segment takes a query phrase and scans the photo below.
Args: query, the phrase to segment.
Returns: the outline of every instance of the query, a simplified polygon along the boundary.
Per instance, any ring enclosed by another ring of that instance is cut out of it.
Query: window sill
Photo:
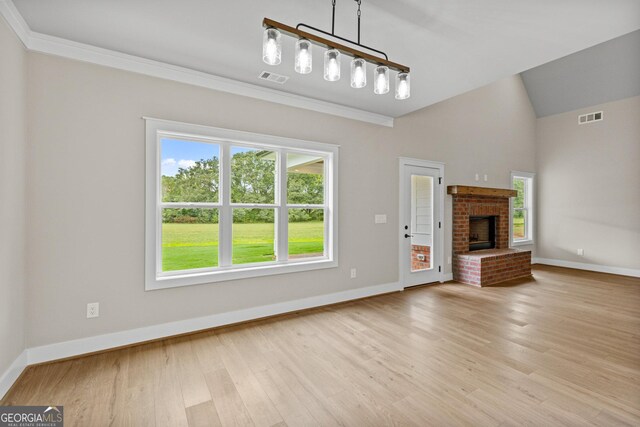
[[[516,246],[520,246],[533,245],[534,243],[535,242],[531,239],[527,240],[524,240],[512,241],[511,244],[512,247]]]
[[[323,258],[297,262],[290,262],[279,264],[257,265],[245,267],[207,271],[199,273],[192,273],[181,275],[159,276],[152,275],[146,279],[145,290],[148,291],[194,285],[211,283],[250,278],[299,272],[338,267],[338,261]]]

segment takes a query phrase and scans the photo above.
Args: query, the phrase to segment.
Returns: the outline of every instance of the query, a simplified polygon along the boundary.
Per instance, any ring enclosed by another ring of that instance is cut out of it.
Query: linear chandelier
[[[397,72],[395,79],[395,98],[401,101],[410,97],[410,71],[409,67],[389,61],[386,53],[360,43],[361,11],[361,0],[354,0],[358,3],[357,16],[357,29],[358,37],[357,42],[335,35],[335,16],[336,0],[332,0],[332,27],[330,33],[300,22],[295,28],[267,18],[263,19],[263,61],[270,65],[279,65],[281,61],[282,44],[281,33],[298,39],[295,45],[295,71],[301,74],[309,74],[312,70],[312,45],[314,44],[327,48],[324,54],[324,79],[331,82],[340,80],[341,74],[341,56],[346,55],[352,57],[350,70],[351,74],[351,87],[358,89],[367,86],[366,62],[375,65],[373,76],[374,94],[383,95],[389,93],[389,71],[393,70]],[[382,56],[375,55],[305,31],[300,28],[305,28],[348,43]]]

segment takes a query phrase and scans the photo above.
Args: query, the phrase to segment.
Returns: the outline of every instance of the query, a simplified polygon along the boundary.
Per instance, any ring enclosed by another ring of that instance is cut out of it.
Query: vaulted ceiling
[[[342,65],[343,78],[338,82],[329,83],[322,79],[322,49],[316,48],[313,55],[314,69],[310,75],[300,75],[293,72],[294,39],[284,37],[282,63],[278,66],[268,66],[261,61],[262,18],[267,17],[292,25],[302,22],[325,29],[331,29],[331,0],[179,0],[14,0],[15,6],[32,31],[204,72],[317,100],[321,100],[391,117],[397,117],[484,85],[506,76],[518,73],[625,34],[640,28],[640,1],[636,0],[427,0],[362,0],[362,42],[387,52],[390,60],[408,65],[412,70],[412,98],[404,101],[395,101],[392,90],[387,96],[374,95],[371,84],[363,89],[351,89],[349,85],[347,60]],[[356,36],[355,16],[357,4],[352,0],[337,0],[336,33],[352,39]],[[264,70],[291,76],[283,86],[257,79]]]
[[[541,117],[571,111],[612,101],[640,95],[640,30],[639,30],[529,70],[522,73],[522,78],[537,116]]]

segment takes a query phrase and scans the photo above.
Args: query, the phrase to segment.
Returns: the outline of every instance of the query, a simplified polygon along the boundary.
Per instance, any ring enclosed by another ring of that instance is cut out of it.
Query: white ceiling
[[[331,0],[63,0],[14,0],[15,6],[33,31],[163,62],[388,116],[397,117],[484,85],[506,76],[512,75],[630,32],[640,28],[640,0],[362,0],[362,43],[387,52],[390,60],[410,66],[412,71],[412,98],[397,102],[392,91],[385,96],[374,95],[370,81],[366,88],[357,90],[349,87],[348,60],[342,63],[343,78],[338,82],[325,82],[322,77],[322,49],[316,47],[313,55],[314,69],[310,75],[299,75],[293,71],[293,38],[283,37],[283,61],[279,66],[268,66],[261,61],[262,18],[267,17],[294,26],[300,21],[330,31]],[[347,38],[356,39],[355,15],[356,4],[353,0],[337,0],[336,33]],[[284,86],[256,79],[263,69],[292,77]]]

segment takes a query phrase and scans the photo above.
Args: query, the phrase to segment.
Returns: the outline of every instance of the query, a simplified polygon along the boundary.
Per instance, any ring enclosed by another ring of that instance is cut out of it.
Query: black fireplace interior
[[[496,247],[495,237],[496,235],[496,216],[473,216],[469,218],[469,251],[472,251],[486,249],[492,249]]]

